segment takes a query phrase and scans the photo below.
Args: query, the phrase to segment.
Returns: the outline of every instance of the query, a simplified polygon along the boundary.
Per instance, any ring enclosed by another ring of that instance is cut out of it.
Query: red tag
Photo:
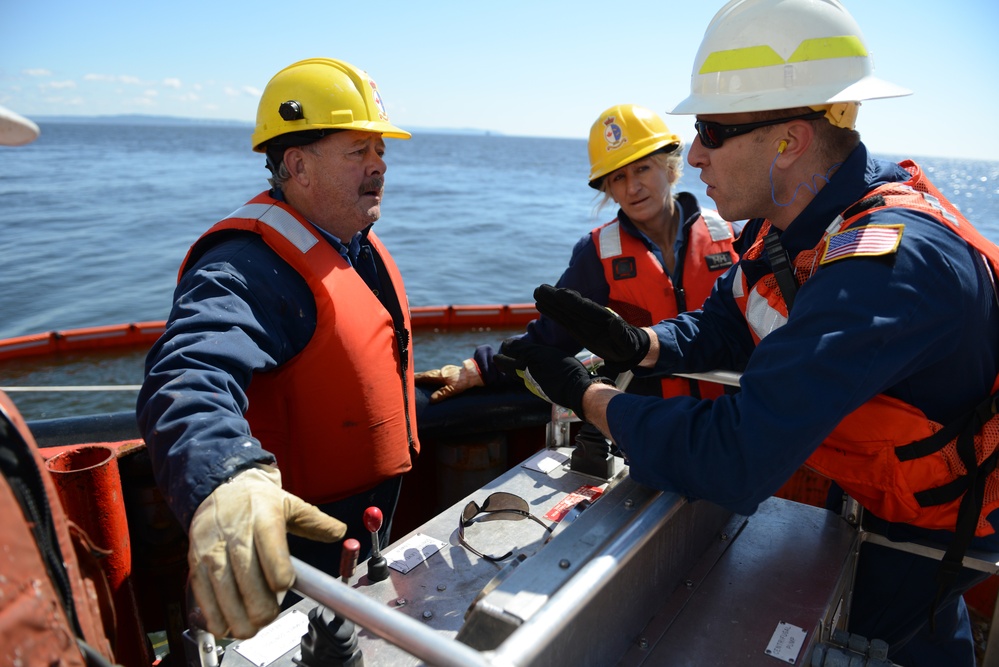
[[[604,492],[598,487],[584,485],[572,492],[568,494],[555,506],[544,515],[546,519],[556,522],[560,521],[576,504],[583,500],[588,500],[591,502],[597,499]]]

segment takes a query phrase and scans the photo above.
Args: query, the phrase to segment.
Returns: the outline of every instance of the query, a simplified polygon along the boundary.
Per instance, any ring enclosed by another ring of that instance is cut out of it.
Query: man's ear
[[[779,142],[777,151],[778,155],[786,153],[793,154],[801,154],[815,139],[815,129],[810,123],[803,121],[792,121],[784,126],[785,131],[784,136]]]
[[[287,148],[284,154],[283,162],[291,178],[303,184],[307,181],[307,167],[303,149],[300,147]]]

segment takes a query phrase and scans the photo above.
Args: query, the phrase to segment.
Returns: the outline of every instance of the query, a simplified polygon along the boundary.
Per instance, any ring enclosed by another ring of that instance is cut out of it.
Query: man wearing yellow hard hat
[[[672,192],[682,173],[683,148],[680,138],[651,110],[636,104],[619,104],[604,110],[592,124],[588,144],[590,162],[589,185],[603,195],[598,209],[613,201],[619,207],[615,219],[590,231],[577,242],[557,286],[574,289],[591,300],[611,308],[635,326],[646,326],[689,309],[698,308],[710,292],[715,280],[738,259],[733,247],[735,236],[732,226],[713,211],[701,209],[693,194]],[[440,387],[431,395],[431,402],[437,402],[476,386],[494,386],[507,379],[493,364],[494,348],[483,344],[461,366],[451,365],[417,374],[416,383]],[[666,396],[682,395],[715,396],[721,393],[720,385],[677,378],[658,378],[632,385],[632,392]],[[572,355],[583,348],[567,330],[543,315],[529,324],[521,339],[557,347]]]
[[[272,186],[207,230],[193,245],[181,267],[174,302],[164,333],[147,356],[145,381],[137,403],[137,417],[167,502],[190,533],[191,588],[213,634],[247,637],[277,616],[279,596],[294,579],[289,553],[336,576],[340,541],[345,535],[372,544],[362,519],[368,505],[383,510],[381,542],[386,543],[402,477],[418,453],[409,312],[400,272],[371,227],[379,217],[386,172],[384,137],[408,139],[411,134],[391,124],[375,82],[363,71],[344,61],[316,58],[293,63],[273,76],[261,96],[251,148],[266,155]]]
[[[632,477],[650,486],[712,501],[741,514],[751,514],[804,464],[834,480],[831,507],[838,509],[844,492],[864,506],[864,528],[892,540],[927,542],[945,554],[942,561],[868,542],[861,549],[848,627],[853,636],[886,641],[891,662],[907,665],[974,666],[974,645],[962,592],[988,575],[961,566],[967,548],[984,551],[993,562],[999,558],[999,475],[996,471],[999,437],[994,393],[999,386],[999,311],[995,283],[999,253],[937,189],[915,162],[891,163],[871,156],[854,127],[861,101],[909,93],[874,76],[866,41],[848,11],[837,0],[736,0],[725,5],[709,24],[693,66],[690,94],[672,112],[695,115],[697,135],[688,155],[724,219],[747,219],[740,262],[718,281],[702,309],[644,328],[631,326],[605,309],[570,292],[541,285],[535,293],[539,310],[571,330],[590,351],[645,375],[718,369],[742,370],[741,391],[708,403],[690,398],[656,399],[627,395],[593,377],[558,350],[529,345],[508,348],[503,364],[526,370],[552,400],[571,407],[613,439],[628,457]]]

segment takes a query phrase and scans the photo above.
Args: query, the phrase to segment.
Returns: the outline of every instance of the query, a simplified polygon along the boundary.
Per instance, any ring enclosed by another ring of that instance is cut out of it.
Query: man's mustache
[[[372,177],[363,181],[359,189],[359,194],[363,195],[364,194],[373,191],[380,193],[382,192],[384,185],[384,178],[380,176]]]

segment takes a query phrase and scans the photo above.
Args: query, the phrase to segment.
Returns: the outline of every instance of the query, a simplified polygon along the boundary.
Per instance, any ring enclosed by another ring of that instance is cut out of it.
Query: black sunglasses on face
[[[720,148],[726,139],[751,132],[759,128],[789,122],[795,120],[812,120],[820,118],[825,115],[825,111],[814,111],[807,114],[741,124],[733,124],[727,125],[710,121],[695,121],[695,128],[702,145],[706,148],[711,149]]]
[[[470,551],[481,558],[495,562],[504,560],[512,555],[512,550],[501,556],[492,556],[481,553],[472,547],[465,541],[464,532],[465,527],[471,525],[480,514],[488,514],[499,515],[508,514],[514,516],[516,521],[527,517],[542,526],[546,531],[551,532],[554,528],[548,526],[541,520],[530,513],[527,501],[520,497],[506,492],[495,492],[487,497],[481,506],[474,501],[469,502],[463,510],[459,521],[458,536],[460,543]]]

